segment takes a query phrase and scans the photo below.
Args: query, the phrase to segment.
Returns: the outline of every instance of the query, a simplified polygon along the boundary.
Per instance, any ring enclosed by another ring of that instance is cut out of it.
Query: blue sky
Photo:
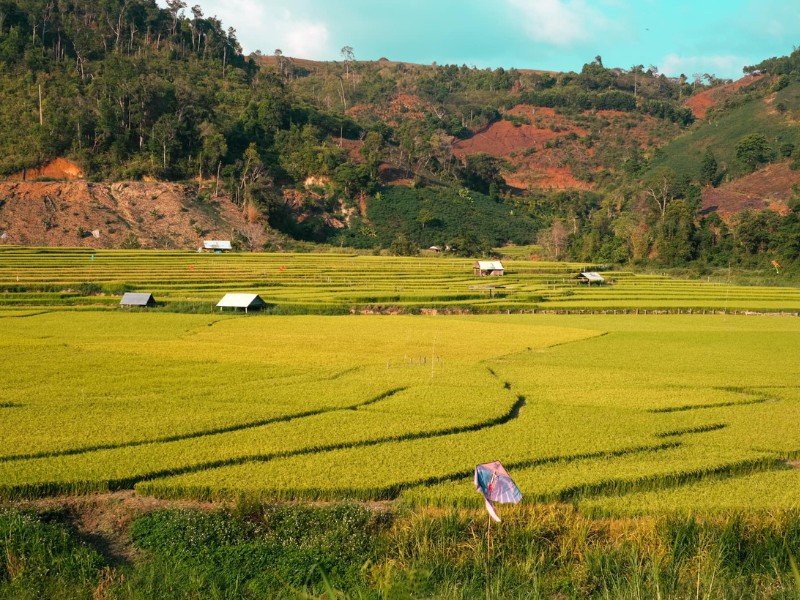
[[[582,65],[600,54],[606,67],[654,66],[669,76],[713,73],[718,77],[738,79],[743,67],[770,57],[788,55],[800,42],[800,6],[796,0],[348,0],[186,0],[190,7],[198,2],[206,14],[219,16],[226,27],[234,27],[246,52],[259,50],[269,55],[278,47],[288,56],[324,60],[339,60],[342,46],[352,46],[357,60],[375,60],[382,58],[426,64],[466,64],[470,66],[580,71]]]

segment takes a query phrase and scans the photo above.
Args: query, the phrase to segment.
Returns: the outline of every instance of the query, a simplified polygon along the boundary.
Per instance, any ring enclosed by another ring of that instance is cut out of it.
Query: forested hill
[[[449,246],[462,253],[484,253],[497,245],[539,243],[539,254],[598,262],[647,262],[665,265],[762,264],[764,252],[791,264],[798,254],[796,213],[800,107],[797,52],[749,67],[749,78],[733,84],[709,74],[669,79],[652,67],[609,68],[598,55],[575,72],[563,73],[358,60],[355,49],[344,47],[339,61],[322,64],[286,56],[279,50],[244,57],[234,31],[198,7],[171,0],[163,10],[152,0],[0,0],[0,178],[33,180],[64,177],[66,171],[47,167],[57,158],[73,175],[95,181],[179,182],[192,190],[179,213],[195,228],[200,212],[232,202],[250,232],[256,224],[284,234],[282,246],[295,239],[407,253],[429,245]],[[35,189],[22,191],[14,184],[0,189],[0,228],[14,241],[27,226],[15,217],[21,205],[45,207],[25,219],[45,222],[43,243],[65,243],[65,233],[51,237],[59,204]],[[69,227],[85,232],[104,228],[113,218],[91,213],[89,201],[84,224]],[[144,245],[153,245],[142,222],[136,226]],[[75,243],[96,243],[78,234]]]

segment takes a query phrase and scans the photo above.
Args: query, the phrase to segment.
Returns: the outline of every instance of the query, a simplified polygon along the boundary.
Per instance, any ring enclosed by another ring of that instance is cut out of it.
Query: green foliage
[[[478,192],[461,195],[452,189],[435,187],[416,189],[391,187],[384,190],[382,200],[369,202],[367,215],[377,229],[377,242],[384,247],[389,247],[398,231],[419,247],[449,245],[462,251],[467,255],[485,251],[506,241],[523,244],[533,241],[537,224],[529,217],[517,214],[507,206],[497,202]],[[424,224],[420,219],[420,214],[424,215]]]
[[[736,158],[745,163],[750,170],[754,170],[759,166],[769,162],[773,159],[775,154],[766,138],[763,134],[756,133],[745,136],[735,144]]]
[[[298,507],[260,507],[239,516],[225,512],[165,511],[154,512],[135,521],[131,532],[134,543],[150,555],[150,565],[132,584],[139,585],[146,571],[177,570],[190,574],[194,594],[205,595],[240,588],[262,596],[283,595],[293,591],[323,592],[327,583],[335,588],[353,590],[361,586],[361,565],[375,557],[380,535],[390,522],[390,515],[351,505],[340,505],[330,508]]]
[[[704,184],[712,184],[716,182],[718,168],[718,164],[712,150],[709,147],[704,154],[700,166],[699,181]]]
[[[712,152],[717,164],[716,184],[742,176],[773,159],[776,152],[789,145],[800,146],[800,127],[784,116],[776,115],[771,106],[763,101],[764,90],[750,90],[746,88],[730,98],[729,102],[711,110],[704,121],[696,125],[685,135],[677,137],[655,152],[650,167],[668,166],[680,174],[686,175],[704,184],[706,174],[698,172],[698,165],[703,165],[708,151]],[[774,103],[785,108],[785,115],[795,114],[800,108],[800,86],[795,81],[776,93]]]
[[[38,515],[32,512],[3,508],[0,512],[0,596],[7,598],[32,599],[50,597],[89,597],[103,562],[102,556],[88,545],[77,540],[74,532],[65,523],[64,515],[56,513]]]
[[[779,75],[795,75],[800,73],[800,49],[794,48],[790,55],[782,57],[775,57],[767,59],[753,66],[748,66],[743,69],[747,73],[752,73],[756,71]]]

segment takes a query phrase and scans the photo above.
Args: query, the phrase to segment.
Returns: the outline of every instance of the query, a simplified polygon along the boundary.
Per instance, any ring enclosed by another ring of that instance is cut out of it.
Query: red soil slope
[[[75,163],[69,160],[62,158],[58,158],[39,168],[26,170],[15,174],[7,179],[15,181],[21,181],[32,180],[40,178],[45,178],[71,181],[84,178],[84,174],[81,168]]]
[[[245,216],[229,199],[222,197],[212,201],[199,201],[194,187],[177,184],[135,182],[131,183],[97,184],[83,181],[65,183],[0,182],[0,232],[6,233],[5,244],[107,248],[119,248],[130,234],[135,235],[144,248],[176,248],[197,249],[204,239],[232,239],[237,231],[250,238],[254,247],[260,247],[264,241],[263,225],[247,223]],[[91,234],[92,230],[100,232],[97,239]]]
[[[738,180],[724,184],[718,188],[706,188],[703,192],[703,209],[707,211],[717,211],[723,218],[727,218],[745,210],[754,210],[771,209],[785,215],[788,211],[787,201],[792,195],[792,185],[800,185],[800,171],[792,171],[787,162],[769,166]]]
[[[765,76],[761,75],[752,76],[748,75],[737,81],[730,84],[720,86],[709,89],[692,96],[683,104],[691,109],[695,117],[699,119],[705,118],[707,111],[726,98],[741,89],[754,83]]]
[[[574,117],[567,117],[550,108],[520,105],[504,113],[517,122],[505,119],[494,123],[471,138],[454,144],[453,153],[462,160],[470,154],[484,153],[504,159],[510,167],[502,174],[510,186],[521,190],[534,189],[593,189],[592,179],[595,173],[604,169],[613,170],[613,166],[604,165],[595,152],[608,146],[637,145],[641,148],[660,144],[668,133],[663,121],[651,117],[616,111],[593,111],[584,113],[578,117],[582,123],[591,123],[600,136],[590,145],[583,138],[589,134],[589,130],[577,125]]]
[[[508,117],[527,120],[530,124],[503,119],[494,123],[471,138],[456,142],[453,147],[453,154],[462,160],[470,154],[484,153],[508,160],[515,168],[503,175],[510,186],[519,189],[547,188],[558,189],[590,189],[592,184],[577,179],[566,165],[562,164],[557,150],[544,148],[547,142],[572,133],[578,136],[585,136],[587,131],[576,127],[552,108],[535,107],[520,105],[505,112]]]

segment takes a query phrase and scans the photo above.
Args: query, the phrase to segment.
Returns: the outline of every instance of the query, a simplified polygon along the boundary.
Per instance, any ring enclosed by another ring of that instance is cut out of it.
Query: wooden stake
[[[492,600],[492,580],[491,557],[491,516],[487,513],[488,522],[487,527],[487,600]]]

